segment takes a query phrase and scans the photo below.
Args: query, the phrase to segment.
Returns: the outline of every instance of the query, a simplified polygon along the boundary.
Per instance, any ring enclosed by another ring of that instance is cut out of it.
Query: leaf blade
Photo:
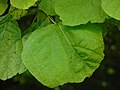
[[[32,6],[34,5],[37,0],[16,0],[18,1],[14,0],[10,0],[10,2],[12,6],[17,8],[20,9],[27,9]]]
[[[110,16],[118,20],[120,20],[120,4],[119,0],[109,1],[111,0],[102,0],[102,7],[105,12]]]
[[[60,16],[60,20],[61,19],[63,24],[66,25],[73,26],[83,24],[89,23],[87,22],[91,21],[93,23],[99,23],[104,22],[105,18],[107,18],[108,17],[106,13],[102,10],[101,5],[101,0],[57,0],[55,3],[55,12]]]
[[[26,69],[22,62],[21,58],[22,48],[21,34],[20,30],[16,24],[16,22],[6,22],[2,24],[0,24],[0,79],[5,80],[12,77],[18,73],[21,73],[25,71]]]
[[[38,6],[38,8],[42,10],[48,15],[53,15],[51,16],[56,15],[54,8],[54,5],[56,0],[42,0]]]
[[[7,1],[9,0],[0,0],[0,15],[2,15],[4,13],[8,6]]]
[[[59,85],[63,85],[64,83],[73,82],[81,82],[87,77],[91,76],[91,75],[96,68],[98,68],[99,65],[104,56],[103,52],[104,46],[103,42],[101,29],[93,25],[89,25],[76,27],[67,27],[60,25],[54,25],[52,24],[38,30],[37,30],[31,34],[25,44],[22,56],[24,63],[28,69],[36,78],[39,81],[43,84],[47,86],[52,88],[57,86]],[[87,36],[87,38],[82,37],[84,36]],[[70,45],[68,42],[69,39]],[[63,31],[59,30],[62,29]],[[83,41],[82,42],[82,43],[79,42]],[[92,43],[89,42],[93,41],[92,42]],[[96,44],[95,46],[93,45]],[[91,36],[91,40],[90,38]]]

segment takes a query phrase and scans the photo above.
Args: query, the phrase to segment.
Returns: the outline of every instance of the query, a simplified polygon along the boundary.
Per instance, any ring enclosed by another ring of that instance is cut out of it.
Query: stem
[[[47,15],[51,22],[55,24],[57,23],[48,15]]]

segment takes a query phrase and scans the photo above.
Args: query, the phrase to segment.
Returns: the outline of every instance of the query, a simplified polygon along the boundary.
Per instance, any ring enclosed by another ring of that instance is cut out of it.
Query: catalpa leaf
[[[63,24],[66,25],[73,26],[83,24],[85,24],[90,21],[93,23],[100,23],[104,21],[106,17],[107,18],[108,17],[106,13],[102,10],[101,5],[101,0],[57,0],[55,3],[55,12],[60,16],[60,20],[61,19]]]
[[[82,82],[86,77],[90,77],[95,70],[96,69],[97,69],[100,63],[104,56],[103,52],[104,48],[104,46],[102,36],[102,30],[98,27],[95,25],[90,24],[78,26],[76,27],[69,27],[60,25],[56,25],[52,24],[45,27],[39,29],[33,32],[29,37],[24,46],[22,57],[24,63],[33,76],[43,84],[51,88],[55,87],[59,85],[63,85],[65,83]]]
[[[42,0],[38,7],[40,9],[46,13],[46,14],[51,15],[56,15],[55,11],[54,10],[54,4],[56,0]]]
[[[4,13],[8,6],[7,1],[9,0],[0,0],[0,15],[2,15]]]
[[[12,21],[14,22],[6,22],[2,24],[0,24],[0,79],[5,80],[12,77],[18,73],[21,73],[25,71],[25,67],[22,62],[21,55],[22,51],[23,47],[22,49],[21,33],[19,28],[16,22]]]
[[[32,6],[34,5],[37,0],[16,0],[18,1],[14,0],[10,0],[10,2],[12,6],[17,8],[20,9],[27,9]]]
[[[110,16],[118,20],[120,20],[120,0],[111,0],[113,1],[109,0],[102,0],[102,7],[105,12]]]

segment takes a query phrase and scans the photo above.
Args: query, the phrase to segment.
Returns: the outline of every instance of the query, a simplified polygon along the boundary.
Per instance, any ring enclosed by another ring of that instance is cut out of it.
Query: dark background
[[[83,81],[85,82],[79,83],[69,84],[69,83],[64,85],[57,88],[51,89],[44,86],[39,82],[27,71],[24,73],[20,75],[18,75],[8,80],[4,81],[0,80],[0,90],[120,90],[120,57],[120,33],[117,29],[116,27],[112,27],[114,28],[109,28],[112,30],[108,30],[108,34],[106,35],[104,39],[105,45],[105,57],[103,61],[101,62],[100,66],[93,74],[90,78],[87,78]]]

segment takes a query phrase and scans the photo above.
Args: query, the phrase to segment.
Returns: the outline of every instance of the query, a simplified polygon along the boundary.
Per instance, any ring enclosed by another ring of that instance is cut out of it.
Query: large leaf
[[[17,25],[16,22],[5,22],[7,23],[0,24],[0,79],[5,80],[9,78],[10,78],[18,73],[21,73],[25,71],[25,68],[22,62],[21,55],[22,51],[22,47],[21,34],[20,30]]]
[[[28,9],[30,7],[34,5],[37,0],[16,0],[18,1],[14,0],[10,0],[11,5],[17,8],[22,9]]]
[[[120,20],[120,0],[102,0],[102,7],[105,12],[110,16],[116,19]]]
[[[54,4],[56,0],[42,0],[40,4],[39,5],[39,9],[43,10],[46,14],[51,15],[56,15],[55,11],[54,10]]]
[[[72,26],[81,24],[85,24],[90,21],[94,23],[97,23],[95,22],[99,23],[104,21],[106,17],[107,18],[108,17],[104,12],[101,7],[101,0],[57,0],[55,4],[55,11],[60,17],[60,18],[62,21],[64,25],[68,25]]]
[[[23,61],[26,66],[33,76],[35,76],[37,80],[38,80],[43,84],[49,87],[55,87],[62,84],[70,82],[70,83],[75,82],[82,82],[86,77],[90,77],[91,75],[99,65],[104,56],[103,52],[104,48],[104,46],[102,36],[102,32],[100,28],[94,25],[89,24],[76,27],[67,27],[60,25],[53,25],[53,24],[37,30],[32,33],[29,37],[24,46],[24,47],[22,55]]]
[[[2,15],[4,13],[8,6],[7,1],[9,0],[0,0],[0,15]]]

